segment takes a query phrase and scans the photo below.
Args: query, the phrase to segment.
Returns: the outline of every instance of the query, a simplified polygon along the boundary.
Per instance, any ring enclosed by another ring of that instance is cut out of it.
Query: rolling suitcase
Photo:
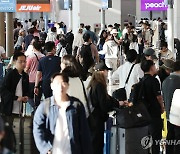
[[[113,121],[113,126],[111,127],[111,131],[110,146],[110,154],[125,154],[125,129],[121,128],[118,127],[116,118],[116,114],[113,115],[115,115]]]
[[[110,146],[111,132],[112,122],[112,118],[109,118],[107,122],[105,122],[105,126],[104,137],[104,145],[103,154],[110,154]]]
[[[104,147],[103,152],[104,150],[103,154],[110,154],[110,145],[111,131],[109,130],[105,130],[104,135]]]
[[[119,127],[115,125],[113,126],[112,126],[111,130],[110,149],[110,154],[125,154],[125,129],[119,128]]]

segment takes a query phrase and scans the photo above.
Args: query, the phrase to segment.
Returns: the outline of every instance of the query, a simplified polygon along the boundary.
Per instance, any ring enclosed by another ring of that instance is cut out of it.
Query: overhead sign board
[[[0,0],[0,12],[16,12],[16,0]]]
[[[16,12],[50,12],[50,4],[17,4],[16,10],[18,11]]]
[[[165,0],[141,0],[141,11],[167,11],[168,7],[168,6],[165,2]]]
[[[51,10],[50,0],[17,0],[17,4],[16,8],[17,12],[50,12]]]

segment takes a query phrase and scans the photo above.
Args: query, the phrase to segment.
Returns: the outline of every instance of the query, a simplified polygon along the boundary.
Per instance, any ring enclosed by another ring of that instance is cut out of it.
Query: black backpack
[[[149,77],[143,77],[140,81],[132,86],[130,95],[129,102],[131,102],[135,105],[139,103],[143,103],[147,108],[148,109],[150,105],[146,99],[145,98],[145,86],[144,84],[145,80]]]
[[[91,45],[93,43],[91,43],[88,45],[83,44],[83,47],[82,45],[79,55],[80,53],[80,56],[83,60],[83,64],[89,67],[93,65],[94,64],[94,60],[92,56]]]

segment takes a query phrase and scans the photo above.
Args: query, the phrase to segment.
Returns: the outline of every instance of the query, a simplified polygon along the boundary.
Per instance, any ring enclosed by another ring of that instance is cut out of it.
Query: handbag
[[[138,104],[126,107],[118,108],[114,109],[116,110],[117,123],[120,128],[125,128],[125,129],[129,128],[133,128],[145,126],[149,125],[151,121],[151,118],[148,111],[147,110],[146,105],[145,107],[144,103],[141,102],[139,103]]]
[[[130,70],[127,78],[125,84],[124,88],[120,88],[116,90],[112,93],[112,97],[113,97],[119,101],[123,101],[127,100],[126,90],[125,87],[128,82],[132,71],[135,65],[136,64],[133,64]]]
[[[145,86],[144,81],[149,77],[146,77],[140,80],[139,83],[133,85],[132,88],[129,100],[133,104],[130,106],[124,107],[116,109],[115,108],[116,112],[117,122],[120,128],[132,128],[145,126],[150,124],[151,120],[151,117],[148,111],[149,105],[146,99],[145,98],[145,94],[144,90]]]

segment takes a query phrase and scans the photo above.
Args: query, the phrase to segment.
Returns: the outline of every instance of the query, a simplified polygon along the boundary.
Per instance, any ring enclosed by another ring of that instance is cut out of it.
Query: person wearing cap
[[[113,37],[115,41],[118,45],[120,45],[122,41],[123,40],[118,37],[119,31],[118,33],[117,29],[113,28],[115,29],[112,29],[112,31],[110,33]]]
[[[133,38],[136,36],[132,33],[134,33],[132,30],[133,27],[132,26],[128,26],[127,28],[127,32],[124,37],[123,48],[124,46],[124,51],[125,55],[126,53],[129,49],[130,43],[133,42]]]
[[[176,89],[180,89],[180,61],[176,61],[173,68],[174,72],[169,75],[164,81],[162,85],[162,91],[163,97],[165,104],[166,114],[168,122],[167,124],[168,126],[168,130],[167,141],[171,140],[172,141],[176,140],[178,141],[180,139],[178,133],[179,135],[180,130],[180,127],[174,125],[169,122],[169,116],[172,103],[172,101],[173,95]],[[167,154],[173,154],[175,149],[175,153],[180,153],[180,151],[178,151],[179,147],[179,145],[174,146],[172,145],[168,145],[166,146]],[[179,100],[178,98],[178,102],[179,104]]]
[[[20,29],[19,31],[19,35],[16,43],[14,46],[14,48],[17,46],[22,46],[24,49],[24,39],[26,34],[24,29]]]
[[[151,44],[152,36],[150,30],[148,28],[149,23],[144,22],[142,25],[142,31],[143,39],[145,47],[149,47]]]
[[[168,45],[167,42],[162,42],[161,45],[160,57],[162,61],[166,59],[170,59],[174,60],[174,56],[172,52],[168,49]]]
[[[93,150],[94,150],[93,154],[103,154],[104,138],[104,122],[107,121],[108,117],[108,112],[112,111],[114,107],[119,107],[119,105],[120,103],[110,96],[108,95],[107,88],[106,79],[108,74],[108,70],[111,70],[111,68],[108,68],[104,62],[100,62],[100,63],[95,65],[95,71],[94,71],[90,82],[88,86],[87,90],[91,91],[89,92],[92,104],[92,105],[94,108],[94,109],[88,118],[93,120],[89,120],[89,125],[92,137]]]
[[[156,53],[154,49],[150,48],[146,48],[144,51],[144,56],[146,60],[153,60],[158,59],[156,55]]]
[[[158,75],[160,79],[161,83],[163,83],[163,82],[170,74],[171,73],[173,72],[174,61],[170,59],[166,59],[165,61],[164,59],[164,64],[163,65],[159,67]]]

